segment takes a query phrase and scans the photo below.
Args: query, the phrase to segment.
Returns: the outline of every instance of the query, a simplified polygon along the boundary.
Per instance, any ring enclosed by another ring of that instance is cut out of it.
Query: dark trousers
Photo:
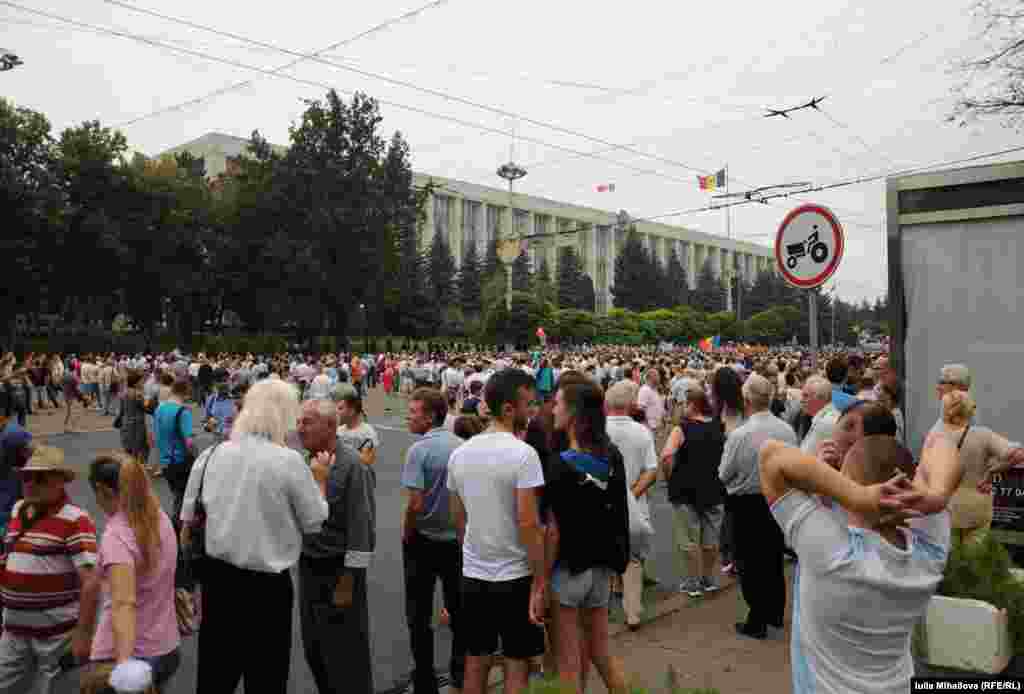
[[[320,694],[343,692],[347,694],[374,694],[369,624],[366,570],[346,568],[341,558],[315,559],[304,556],[299,561],[299,577],[300,619],[305,656]],[[333,597],[339,577],[345,572],[353,574],[353,600],[349,607],[334,606]]]
[[[180,519],[184,496],[188,481],[188,472],[183,464],[173,464],[165,467],[164,474],[172,495],[171,521],[176,534],[180,539],[182,527]],[[176,588],[184,588],[190,591],[194,589],[195,584],[190,567],[185,560],[181,549],[179,546],[177,567],[175,576]]]
[[[462,573],[462,551],[457,542],[434,540],[416,532],[411,541],[403,545],[407,621],[410,632],[410,643],[414,662],[413,683],[416,694],[437,694],[438,686],[434,668],[434,632],[433,627],[435,586],[439,579],[441,583],[445,606],[449,613],[453,637],[449,669],[452,687],[462,690],[465,661],[465,652],[460,625],[460,589]]]
[[[246,691],[273,694],[287,694],[292,638],[294,591],[290,572],[270,573],[247,570],[219,560],[211,559],[204,563],[202,599],[202,624],[198,639],[198,658],[197,694],[221,694],[235,692],[240,680],[244,680]]]
[[[759,629],[769,625],[782,628],[786,601],[786,592],[784,572],[784,538],[764,496],[759,494],[731,496],[733,510],[735,553],[741,567],[740,582],[743,596],[750,609],[747,623],[749,627]]]

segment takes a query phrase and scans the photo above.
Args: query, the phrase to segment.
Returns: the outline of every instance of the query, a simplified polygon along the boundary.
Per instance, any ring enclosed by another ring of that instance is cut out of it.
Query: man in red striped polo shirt
[[[0,599],[3,605],[4,632],[0,640],[0,692],[49,694],[60,671],[60,660],[68,651],[72,632],[78,621],[81,589],[93,576],[97,553],[95,525],[87,513],[70,502],[64,486],[75,478],[75,471],[65,464],[63,450],[48,446],[38,446],[21,472],[24,499],[15,506],[0,557]]]

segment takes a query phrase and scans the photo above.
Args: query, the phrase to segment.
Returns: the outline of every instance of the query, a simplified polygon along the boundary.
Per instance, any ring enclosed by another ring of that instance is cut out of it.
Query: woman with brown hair
[[[121,444],[127,454],[146,467],[150,451],[150,447],[145,418],[144,399],[142,387],[143,373],[137,370],[130,370],[126,377],[126,387],[120,402],[119,418],[121,419]],[[149,468],[150,474],[159,475],[159,466],[155,469]]]
[[[175,571],[177,556],[177,542],[171,522],[162,509],[145,470],[137,461],[124,454],[113,452],[99,455],[90,465],[89,480],[99,506],[108,518],[99,547],[98,577],[83,588],[79,622],[72,640],[73,654],[81,659],[90,659],[94,667],[112,662],[120,665],[131,660],[142,660],[150,666],[157,691],[174,675],[180,663],[179,647],[180,642],[175,605]],[[101,587],[104,596],[96,628],[98,601]]]
[[[575,691],[586,691],[586,664],[593,663],[611,694],[627,691],[621,662],[609,652],[608,615],[611,579],[625,571],[629,557],[629,517],[625,469],[622,455],[608,437],[604,409],[604,393],[598,385],[589,382],[558,387],[553,413],[556,428],[566,434],[570,446],[558,456],[552,456],[546,476],[547,520],[546,567],[550,577],[554,609],[559,613],[555,628],[560,680]]]

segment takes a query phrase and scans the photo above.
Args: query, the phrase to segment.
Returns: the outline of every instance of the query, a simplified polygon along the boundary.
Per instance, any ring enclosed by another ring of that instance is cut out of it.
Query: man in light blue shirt
[[[432,628],[435,584],[440,579],[453,635],[450,666],[451,688],[463,689],[465,650],[459,622],[459,595],[462,573],[462,553],[450,515],[447,479],[449,458],[463,441],[444,428],[448,405],[438,389],[419,388],[411,395],[408,407],[407,422],[410,432],[423,437],[408,449],[400,483],[408,496],[402,527],[403,559],[405,574],[406,612],[414,665],[413,681],[416,694],[438,694],[438,684],[434,669],[434,637]]]

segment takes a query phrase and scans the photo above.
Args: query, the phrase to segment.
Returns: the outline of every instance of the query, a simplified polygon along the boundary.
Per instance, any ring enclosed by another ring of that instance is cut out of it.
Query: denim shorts
[[[612,577],[616,575],[612,569],[605,567],[594,567],[572,575],[566,566],[560,566],[554,570],[552,578],[552,589],[562,607],[591,609],[608,607],[610,601],[611,585]]]

